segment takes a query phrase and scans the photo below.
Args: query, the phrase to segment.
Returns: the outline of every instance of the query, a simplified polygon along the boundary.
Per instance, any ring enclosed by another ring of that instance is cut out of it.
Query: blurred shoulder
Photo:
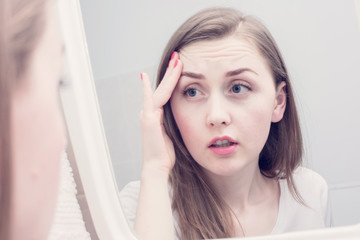
[[[299,167],[294,171],[293,176],[293,178],[295,183],[298,188],[304,187],[317,188],[326,188],[327,190],[327,184],[325,180],[321,175],[314,171],[308,168],[303,167]]]
[[[331,210],[328,195],[328,186],[325,180],[321,175],[310,169],[303,167],[298,167],[293,173],[292,177],[293,179],[293,183],[296,187],[297,192],[300,196],[303,202],[299,202],[295,197],[288,185],[286,179],[282,179],[280,182],[281,194],[279,204],[279,210],[278,221],[272,233],[281,233],[285,232],[307,230],[331,226]]]
[[[323,205],[327,201],[328,195],[328,186],[326,181],[321,175],[314,171],[310,169],[303,167],[298,167],[293,174],[294,183],[296,187],[298,192],[304,200],[308,203],[320,201]]]

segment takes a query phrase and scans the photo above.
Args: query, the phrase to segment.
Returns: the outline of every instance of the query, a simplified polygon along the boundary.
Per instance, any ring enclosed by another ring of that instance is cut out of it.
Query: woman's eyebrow
[[[257,75],[259,75],[256,72],[251,69],[247,68],[241,68],[234,70],[230,71],[225,74],[226,77],[229,77],[238,75],[244,72],[251,72]],[[185,76],[186,77],[197,79],[205,79],[205,76],[202,74],[195,73],[191,72],[182,72],[181,75],[181,77]]]
[[[182,72],[181,75],[181,77],[185,76],[186,77],[197,79],[205,79],[204,75],[196,73],[190,72]]]
[[[259,75],[256,72],[251,69],[247,68],[241,68],[227,72],[225,76],[228,77],[235,76],[240,74],[244,72],[251,72],[257,75]]]

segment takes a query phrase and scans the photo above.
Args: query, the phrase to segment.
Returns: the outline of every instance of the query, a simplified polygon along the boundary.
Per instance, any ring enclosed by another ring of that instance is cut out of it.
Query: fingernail
[[[178,59],[176,59],[174,65],[174,69],[176,67],[178,63]]]
[[[141,80],[143,80],[143,75],[144,74],[140,73]]]
[[[174,57],[176,52],[174,51],[171,56],[171,60],[170,58],[171,61]]]

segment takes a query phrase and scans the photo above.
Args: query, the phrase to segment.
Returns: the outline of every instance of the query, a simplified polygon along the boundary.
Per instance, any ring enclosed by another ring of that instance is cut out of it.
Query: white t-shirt
[[[307,206],[305,206],[296,201],[289,190],[286,180],[279,180],[280,190],[279,208],[277,220],[271,234],[278,234],[293,231],[297,231],[306,230],[329,227],[332,225],[330,205],[328,194],[328,189],[327,184],[321,176],[310,169],[299,167],[294,173],[293,177],[299,194],[300,194]],[[140,181],[135,181],[127,184],[120,192],[120,201],[125,215],[131,227],[134,226],[137,204],[140,188]],[[180,234],[176,218],[174,218],[176,235],[177,239],[180,239]]]

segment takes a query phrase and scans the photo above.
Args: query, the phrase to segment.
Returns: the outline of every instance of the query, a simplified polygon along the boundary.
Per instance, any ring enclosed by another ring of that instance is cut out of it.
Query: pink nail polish
[[[144,74],[140,73],[141,80],[143,80],[143,75]]]
[[[176,67],[178,63],[178,59],[176,59],[174,65],[174,69]]]
[[[171,60],[174,58],[175,54],[175,52],[173,52],[171,56],[171,57],[170,61]]]

